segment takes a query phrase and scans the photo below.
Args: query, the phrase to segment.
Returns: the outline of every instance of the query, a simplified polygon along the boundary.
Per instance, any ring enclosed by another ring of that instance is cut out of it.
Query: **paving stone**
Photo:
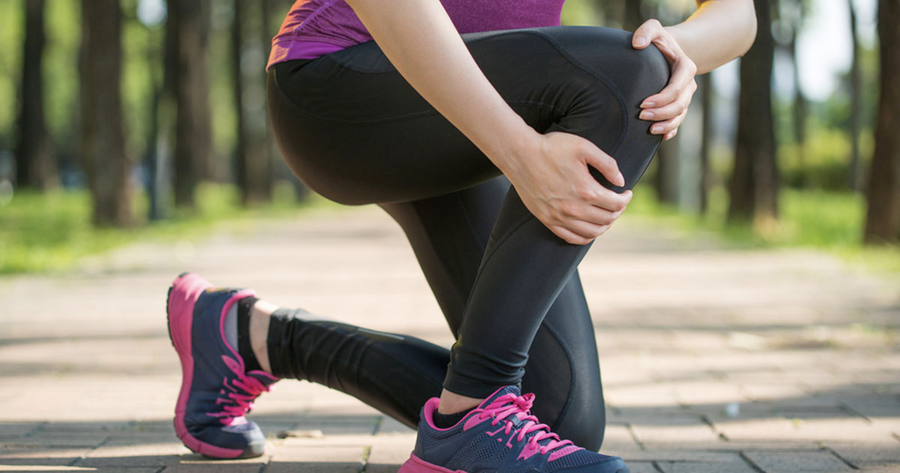
[[[60,449],[54,448],[20,448],[3,446],[0,450],[0,465],[40,466],[59,465],[70,465],[87,453],[90,449],[64,448]]]
[[[109,438],[106,434],[83,433],[74,433],[70,434],[60,433],[48,433],[39,432],[24,438],[0,441],[0,445],[16,447],[53,447],[57,448],[78,447],[97,447]]]
[[[630,461],[626,463],[631,473],[661,473],[652,462],[638,462]]]
[[[44,425],[43,423],[24,423],[0,422],[0,440],[20,438],[35,431]]]
[[[853,471],[852,468],[828,451],[808,452],[777,452],[747,451],[743,454],[757,466],[768,473],[791,472],[820,472],[843,471]]]
[[[823,445],[829,448],[842,458],[857,467],[892,466],[898,467],[898,471],[900,471],[900,442],[896,442],[895,439],[885,439],[881,442],[870,441],[864,444],[856,443],[844,443],[828,442]]]
[[[257,473],[261,470],[261,465],[257,463],[231,463],[218,461],[210,462],[186,462],[166,467],[163,471],[169,473],[175,472],[180,473]],[[123,469],[123,473],[130,470]],[[268,468],[264,471],[269,471]]]
[[[104,469],[110,467],[149,467],[154,466],[158,468],[180,464],[186,456],[192,456],[191,452],[179,442],[158,443],[148,442],[136,442],[130,438],[123,440],[112,440],[100,447],[89,452],[84,459],[77,462],[76,466],[100,468]]]
[[[631,426],[637,441],[646,446],[663,447],[668,444],[709,443],[715,443],[719,441],[719,435],[708,425],[695,420],[693,422],[681,425],[656,425],[636,424]]]
[[[654,463],[665,473],[722,473],[726,472],[731,473],[757,473],[757,470],[751,466],[739,457],[735,456],[734,460],[719,462],[700,462],[694,461],[674,462],[658,461]]]
[[[295,463],[299,462],[322,463],[328,462],[345,463],[354,463],[361,465],[365,455],[370,448],[362,446],[329,446],[328,448],[314,447],[284,447],[284,446],[272,452],[272,458],[271,463]]]

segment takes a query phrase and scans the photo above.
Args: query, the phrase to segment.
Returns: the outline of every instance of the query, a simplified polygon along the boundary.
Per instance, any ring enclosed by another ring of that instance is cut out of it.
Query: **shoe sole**
[[[185,422],[186,408],[190,394],[194,370],[194,360],[192,354],[192,327],[194,307],[200,293],[213,286],[200,276],[192,273],[181,273],[169,288],[167,299],[167,316],[170,339],[180,358],[183,375],[182,383],[175,410],[174,425],[177,436],[181,439],[185,446],[194,452],[210,457],[224,459],[248,458],[261,456],[263,452],[249,447],[245,450],[219,447],[200,441],[188,432]]]
[[[461,470],[452,470],[436,465],[427,462],[419,458],[412,452],[409,459],[402,465],[398,471],[398,473],[468,473]],[[623,465],[621,468],[617,469],[614,473],[631,473],[628,467]],[[615,460],[620,462],[622,460]]]

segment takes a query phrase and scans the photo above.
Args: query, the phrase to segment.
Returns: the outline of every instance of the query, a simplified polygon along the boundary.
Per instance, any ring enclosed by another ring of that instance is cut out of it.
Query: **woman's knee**
[[[632,33],[604,27],[562,27],[553,37],[568,56],[581,67],[594,75],[597,79],[608,83],[622,94],[627,106],[631,106],[636,97],[640,100],[662,89],[668,81],[670,73],[669,66],[663,54],[653,45],[641,50],[634,49],[632,45]]]

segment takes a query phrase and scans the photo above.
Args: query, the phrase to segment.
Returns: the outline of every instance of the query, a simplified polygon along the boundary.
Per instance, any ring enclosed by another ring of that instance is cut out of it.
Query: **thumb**
[[[633,34],[632,44],[635,49],[642,49],[647,47],[651,42],[651,38],[655,37],[654,31],[659,24],[659,21],[651,19],[643,23]]]

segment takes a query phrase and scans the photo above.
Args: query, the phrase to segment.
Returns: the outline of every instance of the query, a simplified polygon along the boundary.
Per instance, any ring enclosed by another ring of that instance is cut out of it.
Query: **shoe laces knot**
[[[552,451],[568,445],[575,445],[569,440],[560,440],[557,434],[551,432],[548,425],[540,423],[538,419],[530,413],[535,397],[533,393],[522,395],[510,393],[499,397],[483,409],[479,415],[479,419],[493,418],[490,425],[495,426],[501,422],[505,422],[504,434],[516,434],[517,441],[521,442],[530,435],[522,455],[527,451],[533,453],[538,452],[542,455],[546,455]],[[543,445],[538,443],[547,440]]]
[[[223,387],[220,391],[220,396],[216,400],[216,404],[222,408],[221,412],[208,414],[211,416],[220,418],[223,423],[232,423],[236,420],[243,418],[254,406],[253,402],[259,395],[272,389],[257,378],[247,375],[239,362],[229,357],[222,356],[225,363],[234,374],[234,378],[223,377]]]

